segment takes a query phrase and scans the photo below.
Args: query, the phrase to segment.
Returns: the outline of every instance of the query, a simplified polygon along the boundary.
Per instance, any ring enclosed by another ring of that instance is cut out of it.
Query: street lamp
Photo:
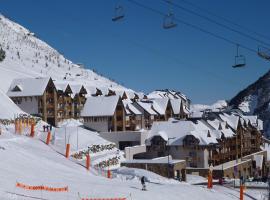
[[[175,137],[169,137],[167,141],[168,143],[167,147],[168,145],[168,161],[167,172],[167,176],[169,179],[169,165],[170,167],[169,158],[170,152],[169,141],[175,139]]]

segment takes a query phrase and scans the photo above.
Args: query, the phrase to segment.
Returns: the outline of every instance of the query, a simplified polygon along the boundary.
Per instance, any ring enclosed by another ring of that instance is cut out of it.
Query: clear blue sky
[[[122,1],[110,0],[18,0],[0,0],[0,12],[15,21],[35,32],[38,36],[74,62],[80,62],[104,75],[114,79],[128,87],[138,91],[148,92],[155,89],[169,88],[181,91],[190,97],[194,103],[212,103],[219,99],[229,99],[242,89],[269,70],[270,62],[264,61],[254,53],[241,49],[241,53],[245,55],[247,60],[247,68],[235,69],[231,67],[234,62],[235,46],[205,34],[179,23],[176,29],[162,30],[162,17],[128,2],[127,0]],[[264,0],[202,0],[186,0],[208,10],[269,37],[268,39],[259,38],[270,44],[270,0]],[[174,12],[177,18],[197,25],[218,34],[255,49],[258,43],[222,28],[207,21],[178,9],[174,8]],[[114,7],[118,1],[125,7],[126,19],[120,23],[113,23],[111,19]],[[146,5],[165,12],[168,10],[168,5],[160,0],[136,0]],[[195,9],[179,0],[172,1],[190,9]],[[256,37],[253,33],[247,33]],[[235,26],[228,24],[231,28]]]

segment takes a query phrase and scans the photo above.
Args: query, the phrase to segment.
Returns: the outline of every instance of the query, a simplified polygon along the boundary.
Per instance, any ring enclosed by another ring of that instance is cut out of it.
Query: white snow
[[[256,107],[257,107],[257,103],[258,99],[257,101],[258,96],[256,95],[250,95],[246,97],[245,97],[244,101],[240,103],[238,107],[244,112],[248,114],[253,114]]]
[[[119,96],[109,96],[107,97],[103,96],[100,96],[96,97],[91,97],[87,98],[86,102],[82,111],[81,114],[82,117],[97,116],[110,116],[114,115],[118,101],[120,100]]]
[[[232,199],[231,197],[215,190],[210,191],[204,187],[194,186],[184,183],[179,183],[175,181],[168,180],[152,173],[143,170],[123,169],[117,170],[114,175],[116,178],[110,180],[102,177],[96,176],[96,171],[93,169],[89,172],[83,167],[67,159],[62,155],[55,152],[51,147],[46,145],[38,139],[32,139],[25,136],[13,135],[7,130],[4,134],[0,136],[0,145],[4,150],[0,149],[1,164],[0,167],[0,176],[2,181],[0,181],[0,199],[29,199],[17,195],[6,193],[8,192],[20,194],[39,198],[50,199],[78,199],[78,192],[81,197],[102,198],[125,197],[141,200],[152,198],[159,200],[170,199],[170,200],[183,199],[190,199],[199,200],[204,199],[213,200],[217,198],[223,200]],[[16,181],[31,185],[47,185],[53,187],[61,187],[68,186],[69,190],[67,193],[61,193],[33,191],[25,190],[15,187]],[[147,183],[147,192],[141,191],[141,185],[138,178],[145,175],[150,182]]]

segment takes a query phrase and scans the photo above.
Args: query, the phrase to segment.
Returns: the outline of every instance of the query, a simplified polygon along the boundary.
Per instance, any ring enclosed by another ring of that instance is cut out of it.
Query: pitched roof
[[[221,113],[223,114],[219,114],[219,116],[223,121],[227,122],[229,126],[235,130],[237,129],[239,120],[239,116],[231,115],[230,115],[226,113]]]
[[[63,83],[55,81],[54,80],[54,84],[57,90],[59,91],[59,90],[64,92],[66,89],[68,85],[67,81],[66,83],[62,82]]]
[[[183,140],[187,135],[191,135],[198,139],[200,143],[198,144],[203,145],[207,145],[213,143],[217,143],[217,136],[222,134],[221,133],[220,131],[212,130],[202,122],[198,121],[195,123],[191,121],[186,121],[172,120],[172,119],[166,122],[154,122],[152,128],[149,132],[146,142],[146,144],[149,144],[150,140],[155,136],[160,136],[166,141],[170,138],[175,138],[170,140],[170,145],[183,145]],[[208,137],[209,132],[211,137]]]
[[[148,113],[151,115],[157,115],[157,111],[156,113],[154,109],[153,111],[152,102],[150,101],[140,101],[136,103]]]
[[[46,77],[42,78],[26,78],[14,79],[12,82],[7,94],[10,97],[17,97],[36,96],[42,96],[49,82],[50,78],[49,77]],[[19,90],[16,89],[20,88],[19,89]]]
[[[107,97],[103,96],[99,96],[97,97],[91,97],[87,98],[86,102],[82,111],[81,114],[82,117],[88,117],[107,116],[113,116],[115,112],[117,104],[120,99],[118,96],[109,96]]]
[[[142,115],[142,113],[135,107],[133,102],[129,99],[125,99],[121,101],[123,102],[125,108],[126,114],[130,115],[131,114],[138,115]]]
[[[170,99],[171,105],[172,105],[173,113],[176,114],[180,114],[181,100],[182,99]]]
[[[153,101],[153,109],[161,115],[165,115],[166,110],[169,102],[169,99],[167,98],[159,98],[151,100]]]

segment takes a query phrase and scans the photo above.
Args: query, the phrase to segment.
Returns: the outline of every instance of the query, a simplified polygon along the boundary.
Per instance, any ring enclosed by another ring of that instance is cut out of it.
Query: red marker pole
[[[70,150],[70,144],[66,144],[66,156],[65,154],[66,158],[69,158]]]
[[[110,180],[111,176],[111,171],[109,169],[107,172],[107,178],[109,178]]]
[[[244,195],[244,188],[242,184],[240,186],[240,200],[243,200],[244,198],[243,199]]]
[[[33,137],[34,137],[35,129],[34,131],[35,126],[33,122],[31,125],[31,129],[30,136]]]
[[[87,170],[90,170],[90,155],[88,153],[86,156],[86,166]]]
[[[51,132],[49,131],[47,135],[47,137],[46,144],[49,145],[51,137]]]

